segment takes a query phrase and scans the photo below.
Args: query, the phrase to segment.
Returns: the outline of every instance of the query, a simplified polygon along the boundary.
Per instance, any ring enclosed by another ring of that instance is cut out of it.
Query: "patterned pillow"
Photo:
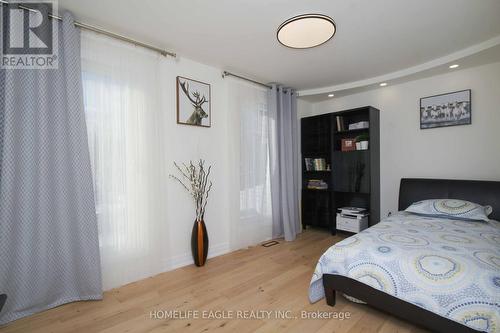
[[[414,203],[405,210],[407,212],[423,215],[456,219],[467,220],[478,220],[489,221],[488,217],[492,212],[492,206],[482,206],[472,202],[455,199],[432,199],[430,200],[425,200]]]

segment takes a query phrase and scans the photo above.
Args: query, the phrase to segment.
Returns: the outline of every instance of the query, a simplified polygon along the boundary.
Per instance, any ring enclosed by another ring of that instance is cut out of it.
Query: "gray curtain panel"
[[[299,187],[298,170],[298,126],[296,96],[295,92],[291,89],[287,89],[277,85],[273,85],[269,95],[270,133],[270,158],[271,180],[271,197],[273,213],[273,238],[283,236],[288,241],[294,240],[296,236],[301,230],[299,215],[298,192]]]
[[[0,325],[64,303],[80,300],[101,299],[102,295],[97,222],[95,208],[90,161],[83,106],[80,55],[80,36],[69,13],[65,13],[63,23],[58,24],[59,43],[58,53],[59,69],[30,69],[0,70],[0,246],[0,292],[8,295],[7,303],[0,314]]]

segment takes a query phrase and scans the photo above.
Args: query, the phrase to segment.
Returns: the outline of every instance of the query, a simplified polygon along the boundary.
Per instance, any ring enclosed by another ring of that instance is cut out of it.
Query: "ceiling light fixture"
[[[449,68],[452,69],[459,67],[459,65],[457,64],[452,64],[454,65],[450,65]]]
[[[333,37],[336,31],[336,25],[332,18],[328,16],[319,14],[303,14],[289,19],[284,22],[278,27],[277,34],[278,41],[285,46],[292,48],[303,49],[315,47],[325,43]]]
[[[327,95],[329,96],[327,97],[331,97],[330,98],[335,96],[333,95],[335,94],[331,93]]]
[[[388,85],[386,84],[388,83],[384,82],[379,84],[381,85],[379,86],[384,87]]]

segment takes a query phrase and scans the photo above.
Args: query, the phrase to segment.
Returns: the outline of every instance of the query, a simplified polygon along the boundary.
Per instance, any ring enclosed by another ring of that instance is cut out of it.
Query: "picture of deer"
[[[204,118],[209,118],[210,106],[209,100],[206,96],[210,96],[210,86],[204,83],[179,77],[177,79],[177,91],[178,123],[201,126],[207,126],[202,123]],[[183,92],[183,94],[188,100],[192,108],[186,109],[185,103],[180,103],[181,94],[179,90]],[[188,81],[192,81],[196,87],[190,89],[190,85]],[[204,109],[204,104],[205,106],[208,109]]]

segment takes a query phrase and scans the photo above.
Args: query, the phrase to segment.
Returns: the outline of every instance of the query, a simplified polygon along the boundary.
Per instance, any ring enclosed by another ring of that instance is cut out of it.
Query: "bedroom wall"
[[[333,99],[302,108],[299,112],[299,117],[343,110],[361,106],[370,105],[380,109],[381,157],[381,217],[387,216],[388,212],[396,212],[400,179],[404,177],[422,177],[459,179],[500,180],[500,62],[477,67],[454,71],[441,75],[409,82]],[[423,97],[466,89],[472,89],[472,125],[419,130],[419,99]]]
[[[186,191],[178,184],[168,178],[168,174],[177,174],[172,162],[185,162],[191,160],[195,161],[201,158],[205,159],[207,164],[212,165],[212,177],[214,184],[209,200],[205,218],[210,242],[209,257],[211,257],[229,252],[229,218],[228,191],[231,185],[226,178],[229,171],[228,136],[228,129],[227,82],[221,76],[221,69],[209,66],[184,58],[178,58],[174,60],[168,59],[162,62],[162,102],[167,132],[165,145],[166,157],[166,172],[164,182],[167,189],[167,200],[165,204],[168,211],[168,232],[165,236],[165,251],[168,251],[170,259],[165,264],[165,271],[193,263],[190,244],[191,231],[194,221],[194,203]],[[205,128],[176,124],[176,79],[178,75],[194,79],[211,84],[211,128]]]

